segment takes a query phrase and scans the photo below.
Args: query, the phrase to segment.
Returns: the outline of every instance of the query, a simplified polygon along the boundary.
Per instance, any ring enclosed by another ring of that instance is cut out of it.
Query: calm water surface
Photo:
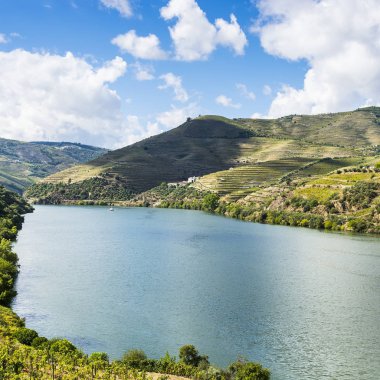
[[[310,230],[246,223],[193,211],[150,209],[115,209],[114,213],[100,207],[78,207],[38,206],[33,214],[28,215],[16,245],[22,269],[17,284],[18,295],[14,303],[14,310],[26,319],[29,327],[48,337],[60,336],[67,337],[87,352],[106,351],[116,358],[130,348],[143,348],[150,357],[161,357],[167,350],[174,355],[182,344],[192,343],[203,353],[209,354],[211,362],[224,366],[240,355],[262,363],[271,369],[274,380],[327,379],[380,379],[380,240],[376,238],[323,233]]]

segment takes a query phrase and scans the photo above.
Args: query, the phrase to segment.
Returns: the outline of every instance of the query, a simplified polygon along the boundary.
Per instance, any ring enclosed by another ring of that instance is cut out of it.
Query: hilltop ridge
[[[176,128],[126,147],[110,152],[83,165],[79,165],[47,177],[45,183],[69,183],[81,182],[98,176],[112,182],[118,182],[133,192],[145,191],[163,182],[172,182],[184,180],[191,176],[202,176],[214,172],[256,163],[295,157],[299,157],[312,160],[330,157],[347,157],[372,155],[378,153],[380,142],[380,108],[372,108],[343,113],[311,116],[289,116],[277,119],[229,119],[217,116],[203,116],[188,121]]]

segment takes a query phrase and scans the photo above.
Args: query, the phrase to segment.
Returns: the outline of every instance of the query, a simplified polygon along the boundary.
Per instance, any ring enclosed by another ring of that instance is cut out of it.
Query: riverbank
[[[370,182],[358,181],[348,187],[335,188],[330,185],[323,186],[319,184],[314,188],[298,184],[291,186],[285,184],[257,190],[249,196],[235,200],[220,196],[214,192],[202,190],[195,185],[174,186],[164,183],[150,190],[126,200],[60,200],[58,204],[73,205],[110,205],[126,207],[144,207],[167,208],[199,210],[210,212],[219,215],[257,223],[292,226],[323,230],[363,233],[380,235],[380,184],[372,179]],[[38,204],[54,204],[50,198],[39,199],[34,197],[30,199]],[[360,179],[362,173],[354,175]]]

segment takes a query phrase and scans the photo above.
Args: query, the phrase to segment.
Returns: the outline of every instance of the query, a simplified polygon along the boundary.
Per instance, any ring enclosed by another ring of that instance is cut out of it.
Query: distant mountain
[[[74,165],[92,160],[107,152],[106,149],[94,147],[77,143],[61,142],[22,142],[0,138],[0,184],[11,190],[22,193],[24,189],[40,179]]]

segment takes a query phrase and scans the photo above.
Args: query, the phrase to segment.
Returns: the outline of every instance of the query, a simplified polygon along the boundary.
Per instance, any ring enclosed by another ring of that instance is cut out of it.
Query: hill
[[[28,189],[26,196],[36,202],[47,203],[83,202],[88,203],[112,203],[119,202],[129,205],[151,205],[170,207],[203,208],[202,199],[209,194],[216,194],[222,214],[256,221],[275,222],[274,218],[263,217],[264,212],[281,213],[281,218],[292,215],[293,221],[303,215],[313,213],[319,217],[317,227],[324,227],[324,223],[334,221],[336,228],[378,232],[378,227],[380,154],[380,108],[370,107],[350,112],[313,116],[293,115],[273,120],[229,119],[218,116],[204,116],[191,120],[174,129],[124,148],[108,153],[92,161],[54,174]],[[358,209],[348,201],[350,188],[368,198]],[[188,186],[183,185],[189,177],[197,177],[195,183]],[[328,216],[333,213],[341,215],[339,223]],[[164,182],[170,184],[168,188],[159,186]],[[360,223],[363,219],[366,223],[364,228]]]
[[[107,152],[107,150],[82,144],[63,142],[22,142],[0,138],[0,184],[11,190],[22,193],[24,189],[34,183],[39,179],[76,164],[89,161]]]
[[[283,159],[298,158],[311,161],[327,157],[361,157],[375,154],[379,151],[380,139],[380,108],[369,108],[345,113],[311,116],[289,116],[274,120],[230,119],[214,116],[205,116],[190,120],[177,128],[104,155],[83,165],[79,165],[47,177],[44,183],[76,183],[96,177],[101,177],[111,182],[118,182],[134,193],[145,191],[163,182],[173,182],[185,180],[191,176],[201,176],[223,170]]]

